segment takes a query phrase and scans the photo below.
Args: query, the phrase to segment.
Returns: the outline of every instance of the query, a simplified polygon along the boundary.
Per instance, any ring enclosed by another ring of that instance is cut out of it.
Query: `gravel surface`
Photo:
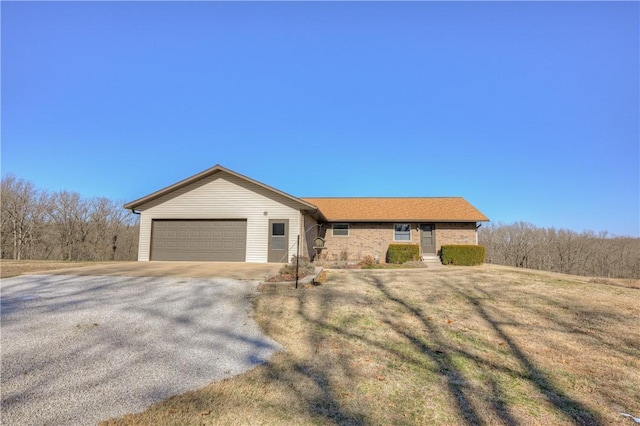
[[[257,282],[220,279],[122,277],[93,277],[40,275],[3,279],[0,285],[1,305],[0,342],[1,366],[0,375],[2,406],[0,423],[8,425],[65,424],[84,425],[144,409],[152,403],[246,371],[266,361],[281,346],[264,335],[252,319],[250,298],[255,294]]]

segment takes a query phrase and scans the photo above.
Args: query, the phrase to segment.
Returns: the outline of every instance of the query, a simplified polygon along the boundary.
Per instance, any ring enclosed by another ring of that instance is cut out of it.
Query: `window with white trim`
[[[348,236],[349,234],[349,224],[347,223],[333,223],[332,228],[333,236]]]
[[[395,224],[394,229],[394,241],[411,241],[411,231],[410,224]]]

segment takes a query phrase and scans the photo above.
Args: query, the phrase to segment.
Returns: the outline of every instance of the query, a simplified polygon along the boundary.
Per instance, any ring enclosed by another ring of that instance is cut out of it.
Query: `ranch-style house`
[[[140,214],[139,261],[227,261],[250,262],[288,262],[296,252],[297,240],[300,235],[300,253],[304,256],[355,262],[368,255],[383,262],[390,243],[409,243],[419,245],[423,257],[436,256],[443,244],[477,244],[477,230],[479,223],[490,220],[462,197],[392,198],[298,198],[216,164],[211,168],[158,191],[126,204],[125,208]]]

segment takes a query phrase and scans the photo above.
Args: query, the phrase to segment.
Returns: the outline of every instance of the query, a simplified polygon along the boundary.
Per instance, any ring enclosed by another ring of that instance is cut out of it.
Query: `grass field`
[[[640,414],[640,292],[637,281],[592,281],[582,278],[486,265],[472,268],[449,267],[438,270],[328,271],[323,285],[295,290],[291,286],[264,285],[255,301],[256,319],[268,335],[282,343],[286,350],[273,357],[269,362],[245,374],[153,405],[144,412],[110,420],[104,424],[319,424],[383,425],[532,424],[634,424],[619,413]]]

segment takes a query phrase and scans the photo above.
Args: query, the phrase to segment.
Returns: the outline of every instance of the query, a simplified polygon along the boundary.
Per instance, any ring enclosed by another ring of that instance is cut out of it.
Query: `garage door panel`
[[[151,260],[200,261],[245,261],[246,255],[246,220],[153,220],[152,225]]]

